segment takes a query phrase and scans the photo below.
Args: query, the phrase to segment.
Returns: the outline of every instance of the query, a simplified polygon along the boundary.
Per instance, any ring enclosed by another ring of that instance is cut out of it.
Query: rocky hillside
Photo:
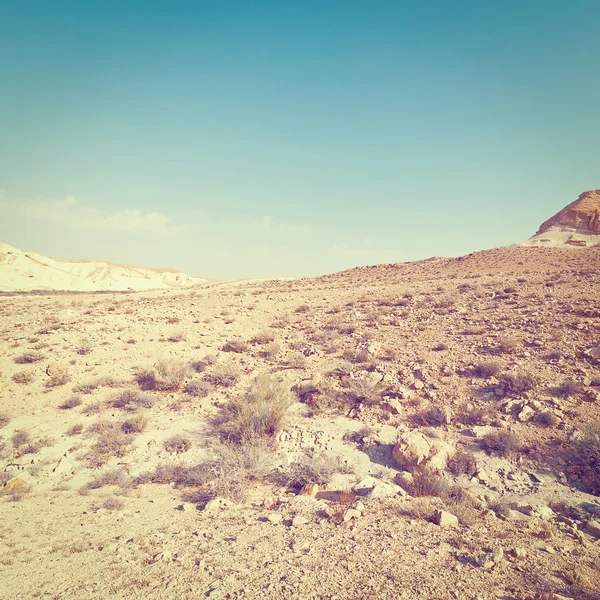
[[[551,246],[561,246],[574,248],[600,245],[600,190],[591,190],[583,193],[573,202],[560,211],[541,225],[536,235],[522,245]]]
[[[139,291],[154,289],[183,288],[205,282],[205,279],[196,278],[174,270],[132,266],[118,265],[103,261],[55,259],[17,249],[0,242],[0,291],[30,291],[34,290],[57,291]]]

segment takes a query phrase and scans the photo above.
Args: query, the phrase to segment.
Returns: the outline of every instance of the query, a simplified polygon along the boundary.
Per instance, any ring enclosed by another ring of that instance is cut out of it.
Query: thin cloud
[[[127,209],[120,211],[109,212],[83,205],[72,195],[60,200],[29,202],[13,198],[9,199],[5,197],[0,199],[0,206],[6,207],[20,216],[50,221],[78,229],[90,230],[113,231],[131,233],[141,233],[164,234],[171,233],[178,228],[171,225],[169,217],[158,212],[144,213],[137,209]]]
[[[258,220],[252,222],[253,225],[266,229],[276,230],[282,232],[306,232],[310,229],[308,225],[304,224],[300,224],[296,225],[292,224],[282,224],[277,222],[270,216],[265,216]]]

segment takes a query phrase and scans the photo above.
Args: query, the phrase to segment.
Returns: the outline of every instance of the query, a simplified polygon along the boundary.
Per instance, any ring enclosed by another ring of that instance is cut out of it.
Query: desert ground
[[[502,600],[600,599],[600,247],[576,249],[520,247],[483,251],[463,257],[360,268],[314,279],[201,283],[189,289],[120,293],[0,294],[0,520],[0,599],[288,599],[435,599]]]

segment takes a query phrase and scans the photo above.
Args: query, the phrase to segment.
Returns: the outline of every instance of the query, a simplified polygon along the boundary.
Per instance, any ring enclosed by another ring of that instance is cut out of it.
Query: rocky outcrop
[[[538,235],[547,231],[552,227],[569,227],[586,233],[595,234],[600,234],[600,190],[590,190],[581,194],[578,199],[573,202],[542,224],[537,233]]]

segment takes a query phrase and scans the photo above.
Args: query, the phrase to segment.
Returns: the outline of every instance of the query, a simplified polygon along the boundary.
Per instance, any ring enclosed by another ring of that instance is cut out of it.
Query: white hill
[[[207,279],[198,278],[170,269],[161,269],[113,264],[105,261],[60,259],[50,258],[31,252],[25,252],[0,242],[0,291],[27,291],[36,290],[59,291],[117,291],[183,288],[207,282]]]

